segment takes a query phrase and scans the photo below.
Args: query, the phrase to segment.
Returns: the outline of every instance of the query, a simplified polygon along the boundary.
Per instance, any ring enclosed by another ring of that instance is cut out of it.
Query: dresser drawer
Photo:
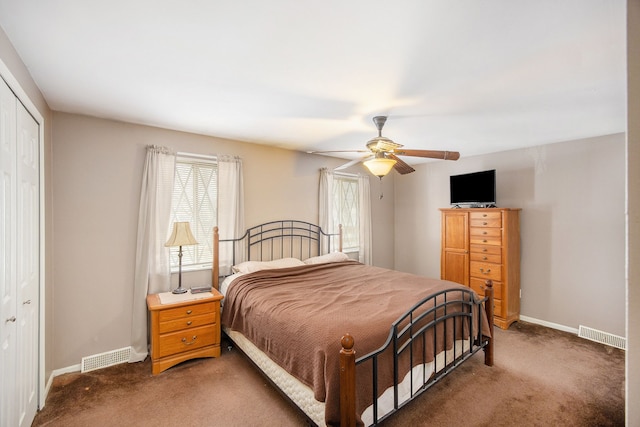
[[[473,261],[487,262],[499,264],[501,263],[501,255],[499,254],[491,254],[475,252],[471,252],[470,255],[470,260]]]
[[[495,255],[502,255],[502,247],[493,245],[475,244],[471,244],[470,247],[470,253],[477,253]]]
[[[500,228],[478,227],[470,227],[470,236],[496,237],[501,238],[502,234],[502,230]]]
[[[166,321],[159,324],[159,333],[162,334],[179,330],[206,325],[213,325],[216,321],[216,316],[214,312],[210,312],[202,315],[194,316],[189,316],[183,317],[173,320]]]
[[[207,302],[205,303],[197,304],[169,309],[162,310],[159,314],[159,321],[164,322],[177,319],[189,317],[193,317],[207,313],[211,313],[215,311],[215,302]]]
[[[493,281],[492,285],[494,290],[494,316],[503,317],[502,290],[502,282]],[[470,278],[470,287],[482,298],[484,297],[485,287],[486,287],[484,279]]]
[[[184,352],[219,343],[218,333],[219,329],[211,325],[209,325],[161,335],[159,336],[159,357],[163,357],[179,353]]]
[[[483,245],[502,246],[502,240],[501,236],[490,236],[474,235],[470,235],[470,245]]]
[[[485,286],[486,279],[474,278],[470,278],[470,286],[480,297],[484,297],[484,291],[485,293],[486,284]],[[502,299],[502,282],[498,281],[492,281],[492,285],[494,292],[494,299]]]
[[[502,211],[472,211],[469,215],[470,220],[472,221],[487,220],[491,220],[496,221],[494,220],[502,221]]]
[[[471,218],[469,222],[471,227],[485,227],[500,228],[502,225],[502,221],[500,216],[497,218],[489,218],[475,219]]]
[[[490,279],[496,281],[500,281],[502,277],[501,270],[501,265],[497,264],[482,262],[474,261],[470,261],[470,277],[473,277],[485,279]]]

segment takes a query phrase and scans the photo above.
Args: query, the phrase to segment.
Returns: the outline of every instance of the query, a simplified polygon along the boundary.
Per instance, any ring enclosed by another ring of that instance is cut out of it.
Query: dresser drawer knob
[[[486,235],[487,233],[488,232],[484,231],[483,234]]]
[[[483,243],[486,243],[488,241],[485,239],[483,239]]]
[[[483,222],[483,225],[487,225],[488,223],[487,222]]]
[[[187,326],[190,326],[192,323],[192,321],[188,321],[186,322]]]
[[[484,274],[489,274],[491,271],[491,269],[487,269],[486,272],[485,272],[483,268],[480,268],[480,272]]]
[[[489,258],[485,256],[484,255],[483,260],[487,260]]]
[[[192,312],[192,310],[190,309],[186,311],[186,314],[191,314]]]
[[[189,342],[188,343],[186,338],[182,338],[182,342],[186,345],[190,345],[194,343],[196,340],[197,336],[195,335],[191,338],[193,339]]]

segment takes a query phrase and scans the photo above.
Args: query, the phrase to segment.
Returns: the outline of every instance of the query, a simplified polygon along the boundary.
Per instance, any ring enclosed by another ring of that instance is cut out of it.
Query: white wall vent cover
[[[604,332],[580,325],[579,327],[578,336],[586,339],[621,349],[626,350],[626,338],[618,336],[608,333]]]
[[[85,357],[82,357],[81,372],[87,372],[111,366],[122,363],[128,362],[131,354],[131,347],[123,348]]]

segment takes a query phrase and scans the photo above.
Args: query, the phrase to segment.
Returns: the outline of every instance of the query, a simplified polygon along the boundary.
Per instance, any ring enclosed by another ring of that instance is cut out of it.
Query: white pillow
[[[271,261],[247,261],[239,264],[232,267],[233,273],[250,273],[262,270],[269,269],[273,269],[286,268],[299,266],[306,265],[298,259],[294,258],[284,258],[280,259]]]
[[[340,262],[350,260],[346,253],[340,252],[334,252],[327,254],[323,255],[309,258],[304,260],[304,264],[317,264],[335,262]]]

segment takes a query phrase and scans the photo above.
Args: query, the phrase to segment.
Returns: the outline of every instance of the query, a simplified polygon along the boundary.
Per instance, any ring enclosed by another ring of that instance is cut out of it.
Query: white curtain
[[[139,211],[134,286],[132,322],[131,345],[132,349],[129,362],[135,362],[144,360],[148,353],[147,310],[146,300],[147,294],[170,291],[170,269],[168,248],[164,247],[169,226],[175,167],[175,154],[165,147],[148,146],[143,173]]]
[[[319,202],[319,225],[325,233],[334,233],[338,231],[335,227],[333,215],[333,195],[334,175],[333,171],[323,167],[320,171]],[[325,253],[329,250],[327,239],[322,239],[321,244],[321,252]]]
[[[241,237],[245,231],[244,216],[244,205],[243,174],[242,159],[235,157],[222,155],[218,157],[218,226],[220,239],[231,239]],[[230,274],[232,265],[232,252],[233,248],[231,244],[220,244],[219,262],[221,275]],[[236,261],[241,260],[237,257],[242,255],[244,248],[238,243],[235,248],[236,252]]]
[[[359,175],[358,178],[359,215],[359,262],[370,265],[372,262],[372,237],[371,214],[371,196],[370,184],[368,175]]]

